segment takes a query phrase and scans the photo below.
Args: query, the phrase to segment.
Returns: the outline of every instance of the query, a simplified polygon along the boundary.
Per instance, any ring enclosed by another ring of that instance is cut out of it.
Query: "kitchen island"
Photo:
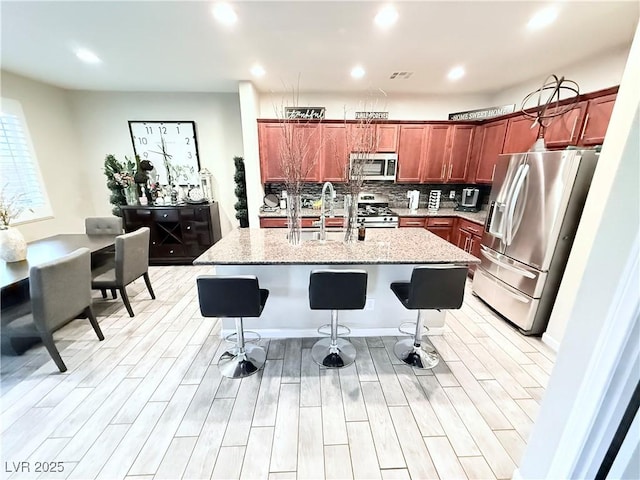
[[[414,266],[432,264],[448,264],[463,265],[478,264],[480,260],[422,228],[382,229],[367,229],[366,240],[347,244],[342,242],[342,232],[328,232],[326,241],[310,240],[295,246],[289,245],[284,229],[235,229],[193,261],[194,265],[212,265],[211,273],[222,275],[257,275],[261,288],[269,289],[270,295],[261,318],[245,320],[245,328],[256,331],[267,338],[317,336],[316,327],[329,322],[329,311],[309,310],[308,297],[309,274],[312,270],[326,268],[358,268],[368,271],[367,305],[363,311],[340,311],[340,323],[347,325],[355,336],[397,335],[399,323],[415,320],[417,312],[404,309],[388,286],[394,281],[409,281]],[[445,314],[428,310],[425,322],[433,334],[441,333]],[[233,320],[224,320],[223,333],[233,332]]]

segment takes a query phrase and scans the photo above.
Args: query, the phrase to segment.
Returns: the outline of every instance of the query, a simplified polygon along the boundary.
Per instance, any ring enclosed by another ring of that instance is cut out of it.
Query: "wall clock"
[[[135,154],[139,156],[141,160],[149,160],[154,164],[157,181],[162,185],[167,185],[171,183],[178,185],[199,185],[199,177],[200,165],[196,132],[194,121],[129,121],[128,123]]]

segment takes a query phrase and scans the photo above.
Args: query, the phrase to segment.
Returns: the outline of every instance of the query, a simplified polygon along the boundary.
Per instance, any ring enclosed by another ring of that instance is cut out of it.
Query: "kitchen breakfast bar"
[[[309,309],[308,290],[310,272],[317,269],[365,269],[368,273],[367,302],[364,310],[340,311],[340,323],[350,327],[353,336],[398,335],[398,325],[407,321],[415,321],[415,311],[406,310],[391,291],[390,283],[396,281],[409,281],[414,266],[431,264],[450,265],[467,265],[480,263],[480,260],[422,228],[367,229],[365,240],[346,244],[342,240],[343,232],[327,232],[327,241],[315,240],[304,241],[299,245],[289,245],[284,229],[258,229],[247,228],[233,230],[194,261],[194,265],[211,265],[211,274],[224,275],[257,275],[261,287],[271,292],[261,317],[245,319],[245,328],[258,332],[264,337],[277,338],[318,336],[317,328],[329,322],[329,312]],[[433,335],[443,332],[445,312],[426,311],[425,324]],[[223,334],[234,332],[233,319],[223,319]],[[312,232],[303,231],[303,235],[312,236]]]

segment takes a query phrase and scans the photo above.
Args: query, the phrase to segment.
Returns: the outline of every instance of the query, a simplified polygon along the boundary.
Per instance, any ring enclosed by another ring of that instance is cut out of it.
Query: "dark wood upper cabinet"
[[[398,164],[396,181],[400,183],[419,183],[421,180],[421,167],[425,156],[426,144],[426,139],[429,127],[425,125],[401,125],[400,128],[398,146]]]
[[[397,152],[398,140],[399,125],[389,124],[377,124],[377,131],[378,145],[377,152]]]
[[[572,109],[562,114],[551,119],[549,124],[544,133],[545,144],[547,148],[563,148],[570,145],[577,145],[578,140],[581,132],[581,128],[586,114],[587,102],[579,102]]]
[[[422,181],[426,183],[433,182],[444,182],[448,173],[450,153],[448,142],[449,141],[450,125],[430,125],[427,132],[426,151],[422,168]]]
[[[449,167],[446,178],[448,182],[465,182],[467,174],[469,162],[470,162],[473,138],[476,127],[472,125],[456,125],[451,127],[450,138],[450,154]]]
[[[588,100],[587,110],[579,141],[580,145],[588,146],[602,144],[604,139],[611,116],[617,94],[613,94]]]
[[[537,123],[533,126],[535,121],[524,116],[509,118],[508,123],[503,151],[504,154],[517,153],[523,153],[529,151],[538,137],[539,127]]]
[[[321,166],[322,174],[322,181],[341,182],[345,182],[347,176],[349,160],[349,152],[347,146],[347,125],[343,124],[324,124],[322,133],[324,144],[322,150]]]
[[[280,164],[280,160],[281,150],[280,145],[283,137],[282,128],[282,124],[276,123],[258,123],[259,143],[259,151],[261,171],[261,178],[263,183],[268,182],[280,182],[284,181],[284,176]]]
[[[477,164],[475,178],[475,182],[480,183],[492,183],[497,158],[502,152],[505,139],[508,121],[506,119],[488,123],[482,126],[479,130],[477,134],[481,136],[479,140],[480,144],[478,153]]]

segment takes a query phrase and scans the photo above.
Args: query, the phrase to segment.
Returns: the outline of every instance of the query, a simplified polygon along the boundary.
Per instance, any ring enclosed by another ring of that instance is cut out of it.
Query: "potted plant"
[[[249,227],[246,186],[245,171],[244,161],[242,157],[234,157],[235,171],[234,179],[236,183],[235,194],[238,200],[235,204],[236,214],[236,218],[239,220],[241,229]]]
[[[127,158],[125,166],[112,155],[110,154],[106,156],[104,163],[104,173],[107,178],[107,186],[111,192],[110,198],[110,202],[114,207],[111,212],[117,216],[122,216],[120,205],[134,204],[137,203],[137,189],[134,181],[133,174],[135,167],[135,163]],[[127,200],[127,195],[129,198],[129,203]]]

